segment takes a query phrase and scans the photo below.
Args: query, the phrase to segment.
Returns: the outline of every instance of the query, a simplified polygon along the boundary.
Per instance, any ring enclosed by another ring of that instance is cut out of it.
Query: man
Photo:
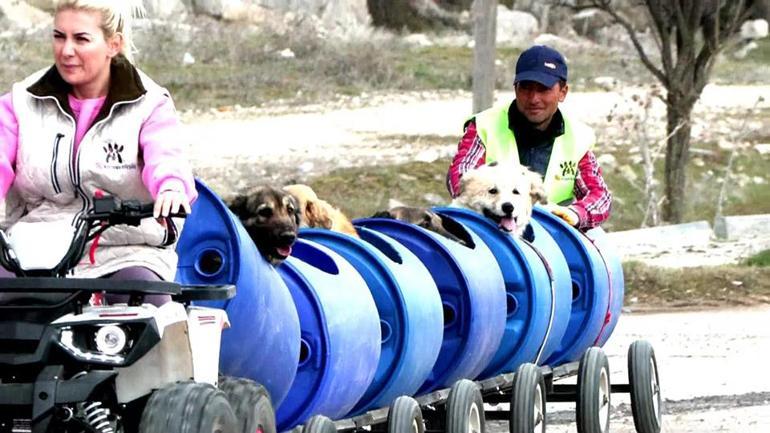
[[[612,197],[602,177],[601,170],[592,151],[595,141],[594,133],[589,127],[562,113],[558,106],[565,98],[568,92],[567,78],[568,72],[564,57],[555,49],[542,45],[536,45],[524,51],[517,61],[514,83],[515,99],[512,103],[490,108],[477,114],[465,124],[465,130],[447,174],[447,186],[452,198],[459,194],[460,179],[465,172],[487,163],[504,160],[520,163],[541,174],[549,201],[549,210],[573,226],[585,230],[598,226],[609,217]]]

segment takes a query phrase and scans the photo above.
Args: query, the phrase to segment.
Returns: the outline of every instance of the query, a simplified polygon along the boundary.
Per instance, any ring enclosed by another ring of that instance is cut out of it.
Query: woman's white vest
[[[56,88],[61,78],[54,68],[43,70],[14,85],[12,91],[13,104],[19,126],[18,147],[15,169],[16,177],[6,201],[7,226],[17,221],[40,222],[65,220],[72,223],[77,215],[91,207],[93,194],[98,190],[123,200],[132,199],[150,203],[152,196],[142,181],[143,163],[139,146],[139,134],[142,126],[162,98],[169,97],[168,92],[121,58],[112,65],[110,94],[104,104],[109,110],[106,116],[100,116],[83,137],[73,158],[76,127],[74,117],[65,111],[66,92]],[[103,232],[92,265],[86,253],[72,275],[76,277],[99,277],[130,266],[142,266],[152,270],[167,280],[174,280],[177,258],[173,245],[167,245],[167,231],[151,217],[137,227],[114,226]]]

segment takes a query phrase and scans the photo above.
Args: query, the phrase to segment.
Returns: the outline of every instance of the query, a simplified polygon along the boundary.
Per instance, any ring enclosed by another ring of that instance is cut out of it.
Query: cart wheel
[[[276,433],[276,424],[274,411],[269,394],[265,388],[252,380],[243,378],[224,377],[219,380],[219,387],[226,395],[234,411],[242,433]]]
[[[422,412],[418,403],[414,398],[407,396],[400,396],[390,405],[388,416],[388,425],[387,429],[388,433],[424,433],[425,429],[423,421]]]
[[[609,431],[610,406],[611,389],[610,384],[610,375],[607,357],[599,347],[591,347],[584,354],[580,360],[578,374],[578,391],[576,409],[578,433],[605,433]]]
[[[482,395],[477,385],[472,381],[465,379],[461,379],[454,383],[449,393],[447,402],[446,423],[446,433],[485,433],[485,421]]]
[[[510,409],[509,429],[511,433],[545,433],[546,427],[546,404],[545,382],[540,368],[531,363],[525,363],[518,368],[514,376]]]
[[[661,406],[661,398],[656,360],[653,348],[649,341],[639,340],[632,343],[628,352],[628,366],[629,382],[631,390],[631,404],[634,423],[638,433],[659,433],[662,419]]]
[[[321,415],[314,415],[305,423],[302,429],[302,433],[337,433],[337,429],[333,421],[329,418],[325,416]]]

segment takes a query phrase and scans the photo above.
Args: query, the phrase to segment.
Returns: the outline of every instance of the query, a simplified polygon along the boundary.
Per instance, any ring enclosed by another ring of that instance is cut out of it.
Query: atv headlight
[[[59,328],[59,346],[76,359],[93,363],[124,366],[130,365],[152,348],[160,339],[156,327],[148,321],[129,321],[125,322],[97,323],[80,323],[63,326]]]
[[[95,343],[98,350],[102,353],[108,355],[117,355],[125,348],[127,339],[126,334],[119,326],[112,325],[101,326],[97,332],[95,338]]]

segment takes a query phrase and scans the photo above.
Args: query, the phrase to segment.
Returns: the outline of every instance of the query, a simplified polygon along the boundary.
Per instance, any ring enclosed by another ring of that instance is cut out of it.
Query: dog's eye
[[[498,189],[495,187],[491,188],[487,191],[491,194],[496,194],[498,193]]]
[[[518,190],[519,189],[514,188],[512,192],[517,195],[520,194]]]
[[[290,205],[287,205],[287,211],[291,214],[292,214],[296,211],[295,210],[294,206]]]
[[[269,207],[264,207],[258,210],[258,215],[264,218],[268,218],[272,216],[273,214],[273,209]]]

